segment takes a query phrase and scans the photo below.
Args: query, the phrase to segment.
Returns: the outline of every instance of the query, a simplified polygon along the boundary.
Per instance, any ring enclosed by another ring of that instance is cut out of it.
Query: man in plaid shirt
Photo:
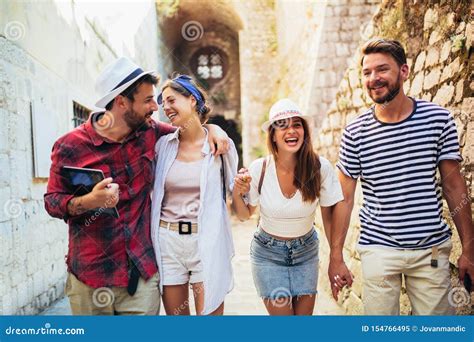
[[[53,146],[50,176],[46,193],[44,197],[46,209],[51,216],[63,219],[69,224],[69,246],[67,258],[68,275],[66,290],[73,314],[85,315],[104,314],[158,314],[160,305],[157,266],[150,233],[151,209],[150,193],[152,189],[154,172],[154,145],[160,137],[174,131],[173,126],[152,120],[151,115],[159,109],[154,94],[154,87],[159,81],[152,71],[144,71],[127,58],[119,58],[107,67],[97,79],[96,90],[104,96],[95,104],[100,108],[105,107],[106,111],[91,114],[87,122],[59,138]],[[90,193],[80,196],[70,192],[61,170],[63,166],[101,169],[107,178],[97,184]],[[228,138],[225,133],[211,124],[210,131],[211,146],[218,145],[218,154],[227,149]],[[119,218],[104,214],[104,208],[115,207],[119,210]]]

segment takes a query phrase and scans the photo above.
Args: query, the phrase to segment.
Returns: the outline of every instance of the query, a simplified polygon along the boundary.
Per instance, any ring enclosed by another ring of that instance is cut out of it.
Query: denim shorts
[[[304,236],[290,240],[283,240],[275,238],[259,228],[255,234],[251,244],[250,253],[252,270],[255,286],[260,297],[274,300],[285,297],[294,297],[304,295],[313,295],[317,293],[317,287],[319,263],[319,241],[317,236],[317,232],[313,229]]]

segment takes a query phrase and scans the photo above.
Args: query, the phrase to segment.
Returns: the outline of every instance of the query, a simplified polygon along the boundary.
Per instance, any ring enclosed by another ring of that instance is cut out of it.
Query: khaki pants
[[[357,246],[361,258],[362,270],[364,280],[363,291],[363,301],[366,315],[398,315],[400,311],[400,296],[403,274],[405,278],[405,285],[414,315],[454,315],[454,307],[449,304],[448,297],[451,286],[450,278],[449,257],[452,246],[451,239],[438,246],[438,267],[431,267],[432,248],[413,250],[403,250],[387,248],[376,246]]]
[[[142,277],[139,281],[136,293],[132,296],[129,295],[126,288],[116,287],[104,287],[96,289],[89,286],[78,280],[72,273],[68,273],[65,291],[69,299],[71,308],[73,315],[158,315],[160,307],[160,293],[158,285],[159,277],[157,273],[146,282]]]

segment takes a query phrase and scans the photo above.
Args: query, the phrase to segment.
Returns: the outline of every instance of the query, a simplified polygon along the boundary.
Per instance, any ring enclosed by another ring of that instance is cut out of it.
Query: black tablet
[[[62,175],[66,178],[70,192],[76,195],[81,196],[91,192],[94,186],[105,178],[103,171],[99,169],[82,168],[78,167],[66,166],[62,166]],[[118,218],[119,216],[117,209],[115,208],[106,208],[102,211],[114,217]]]

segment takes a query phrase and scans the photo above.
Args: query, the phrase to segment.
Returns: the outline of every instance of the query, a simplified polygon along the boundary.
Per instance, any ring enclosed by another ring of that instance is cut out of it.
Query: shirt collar
[[[208,132],[207,128],[203,127],[205,131],[206,136],[205,139],[201,152],[204,155],[208,155],[210,152],[210,147],[208,139]],[[168,142],[170,142],[174,141],[177,143],[179,143],[179,134],[180,128],[177,128],[176,131],[168,135]]]
[[[96,116],[101,114],[105,112],[92,112],[85,124],[85,129],[92,141],[95,146],[100,146],[103,142],[104,144],[105,140],[104,137],[103,137],[96,132],[93,126],[92,121]]]

